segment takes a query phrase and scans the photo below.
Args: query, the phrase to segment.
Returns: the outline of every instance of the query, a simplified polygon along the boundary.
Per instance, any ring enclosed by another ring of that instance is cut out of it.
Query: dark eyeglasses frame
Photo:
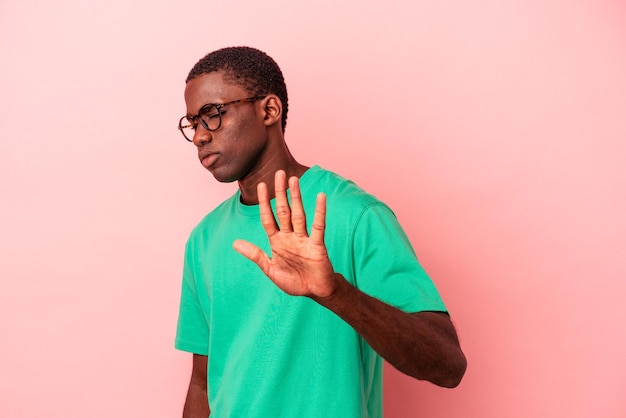
[[[254,102],[262,99],[266,97],[266,94],[252,97],[239,99],[224,103],[207,103],[201,107],[198,114],[193,116],[185,115],[179,121],[178,128],[181,132],[184,138],[189,142],[193,142],[193,136],[191,139],[186,136],[184,130],[186,128],[196,129],[198,123],[199,121],[203,128],[211,132],[218,130],[221,127],[222,121],[223,108],[230,105],[247,102]],[[208,123],[204,120],[203,116],[214,117],[219,117],[219,122],[216,128],[210,130]],[[208,112],[213,110],[215,107],[216,113],[207,114]]]

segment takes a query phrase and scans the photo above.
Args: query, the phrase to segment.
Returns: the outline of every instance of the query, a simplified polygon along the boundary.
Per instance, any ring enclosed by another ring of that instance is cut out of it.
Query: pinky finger
[[[318,245],[324,245],[324,237],[326,225],[326,195],[320,192],[317,196],[315,212],[310,236],[311,242]]]

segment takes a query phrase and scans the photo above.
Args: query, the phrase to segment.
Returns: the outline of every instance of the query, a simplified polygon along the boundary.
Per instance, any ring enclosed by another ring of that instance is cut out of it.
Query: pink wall
[[[191,357],[173,350],[183,246],[189,231],[202,215],[233,191],[233,185],[216,185],[174,127],[185,109],[182,96],[185,74],[202,54],[222,46],[248,44],[265,50],[283,66],[291,98],[287,139],[304,164],[318,163],[352,178],[393,206],[450,308],[470,364],[461,386],[452,392],[408,379],[388,367],[385,406],[388,417],[626,417],[623,382],[626,371],[625,303],[626,179],[626,8],[618,1],[479,1],[470,6],[440,2],[319,2],[309,7],[285,0],[262,2],[161,2],[114,0],[105,3],[26,0],[0,4],[0,389],[0,417],[172,417],[180,414]]]

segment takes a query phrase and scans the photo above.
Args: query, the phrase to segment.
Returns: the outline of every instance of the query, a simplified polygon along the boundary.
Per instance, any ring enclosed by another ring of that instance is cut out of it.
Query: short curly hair
[[[280,98],[283,108],[281,125],[284,133],[287,121],[288,103],[287,90],[283,75],[277,63],[265,53],[255,48],[241,46],[243,47],[228,47],[211,52],[198,61],[191,70],[186,80],[186,83],[200,75],[219,71],[223,71],[225,78],[244,88],[252,95],[259,95],[274,94]]]

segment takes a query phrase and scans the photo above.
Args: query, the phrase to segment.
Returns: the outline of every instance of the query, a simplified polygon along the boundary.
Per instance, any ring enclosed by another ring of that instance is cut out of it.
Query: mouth
[[[204,152],[199,154],[199,159],[201,163],[205,168],[209,168],[215,161],[218,157],[218,153],[212,153]]]

